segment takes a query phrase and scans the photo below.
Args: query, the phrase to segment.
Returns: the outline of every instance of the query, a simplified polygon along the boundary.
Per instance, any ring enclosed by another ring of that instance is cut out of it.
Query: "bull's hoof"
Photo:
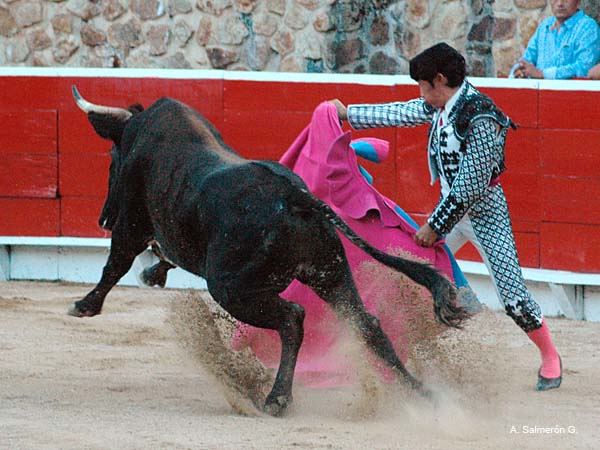
[[[143,284],[150,287],[157,286],[161,288],[165,288],[167,278],[165,273],[163,276],[158,275],[155,270],[154,271],[152,266],[143,270],[139,276],[139,277]]]
[[[275,417],[279,417],[283,416],[292,402],[292,397],[284,395],[276,396],[271,397],[271,395],[269,395],[266,400],[263,410],[265,413]]]
[[[91,317],[97,315],[101,313],[101,308],[93,307],[83,304],[80,302],[74,302],[69,308],[67,312],[69,316],[70,315],[76,317]]]
[[[407,377],[407,381],[409,385],[418,395],[427,400],[431,401],[435,404],[437,401],[437,396],[428,388],[420,381],[411,376]]]
[[[439,395],[428,389],[423,388],[420,392],[419,390],[420,395],[426,400],[432,404],[435,408],[439,408],[441,405],[441,399]]]

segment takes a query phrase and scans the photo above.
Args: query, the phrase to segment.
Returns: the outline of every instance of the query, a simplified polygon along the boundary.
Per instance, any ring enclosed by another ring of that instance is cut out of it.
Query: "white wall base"
[[[0,237],[0,280],[57,280],[81,283],[98,283],[108,255],[110,243],[110,239],[44,238],[20,238]],[[547,316],[564,316],[574,319],[600,321],[600,274],[580,274],[558,271],[524,269],[524,274],[528,288]],[[464,261],[458,261],[480,301],[492,309],[502,312],[503,308],[483,264]],[[178,268],[169,271],[166,288],[197,289],[206,289],[206,280]],[[158,260],[149,250],[138,256],[131,269],[120,281],[118,285],[143,286],[137,277],[142,270]]]
[[[540,305],[544,314],[548,316],[564,316],[571,319],[595,321],[600,321],[600,274],[594,274],[538,269],[524,268],[523,273],[527,287],[534,298]],[[503,310],[490,278],[486,266],[482,263],[467,261],[458,261],[460,266],[480,300],[494,310]]]
[[[574,312],[570,303],[558,296],[548,283],[526,280],[526,285],[535,300],[539,303],[544,315],[549,317],[560,316],[581,320],[600,321],[600,290],[585,289],[585,296],[578,297],[577,300],[581,303],[581,307],[578,312]],[[478,296],[479,300],[491,309],[497,311],[505,311],[497,295],[489,276],[478,274],[473,274],[465,273],[466,276],[472,288]],[[560,285],[559,292],[564,296],[563,289],[568,290],[583,290],[581,286]],[[594,308],[594,304],[598,305]]]
[[[4,246],[0,246],[0,281],[5,281],[10,279],[10,261],[8,249]]]
[[[59,240],[56,246],[49,246],[45,245],[37,246],[30,243],[20,243],[16,245],[0,245],[0,269],[5,265],[6,269],[0,273],[0,277],[4,273],[6,280],[56,280],[80,283],[97,283],[102,275],[102,270],[108,257],[110,241],[106,240],[105,245],[84,246],[67,243],[63,246]],[[207,289],[205,280],[177,267],[169,272],[166,288],[180,288]],[[138,279],[139,274],[144,268],[159,260],[148,250],[137,257],[130,271],[120,281],[118,285],[146,287]],[[1,264],[3,251],[5,255],[5,264]]]

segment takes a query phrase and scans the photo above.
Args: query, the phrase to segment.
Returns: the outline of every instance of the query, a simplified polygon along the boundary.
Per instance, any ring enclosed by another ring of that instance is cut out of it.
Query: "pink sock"
[[[546,378],[556,378],[560,376],[561,372],[559,356],[553,344],[545,319],[544,318],[541,327],[526,334],[534,342],[541,352],[542,362],[541,375]]]

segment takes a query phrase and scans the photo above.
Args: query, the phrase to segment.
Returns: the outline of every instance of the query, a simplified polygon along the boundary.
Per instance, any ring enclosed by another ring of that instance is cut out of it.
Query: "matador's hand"
[[[347,120],[347,109],[345,105],[338,99],[331,99],[333,100],[329,100],[329,103],[333,104],[336,108],[337,113],[340,120],[341,121]]]
[[[432,229],[428,223],[425,223],[417,232],[414,237],[414,241],[419,245],[425,247],[431,247],[440,236]]]

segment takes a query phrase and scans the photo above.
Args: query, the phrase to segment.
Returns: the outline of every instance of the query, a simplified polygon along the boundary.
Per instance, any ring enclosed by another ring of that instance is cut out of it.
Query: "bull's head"
[[[138,104],[127,109],[97,105],[91,103],[82,98],[74,85],[72,88],[73,95],[77,104],[87,115],[89,120],[97,134],[103,138],[113,140],[113,146],[111,149],[111,163],[109,172],[108,193],[99,220],[99,224],[103,229],[111,230],[118,217],[119,209],[119,182],[121,169],[125,158],[125,151],[121,147],[121,139],[126,126],[134,112],[140,112],[143,108]]]

